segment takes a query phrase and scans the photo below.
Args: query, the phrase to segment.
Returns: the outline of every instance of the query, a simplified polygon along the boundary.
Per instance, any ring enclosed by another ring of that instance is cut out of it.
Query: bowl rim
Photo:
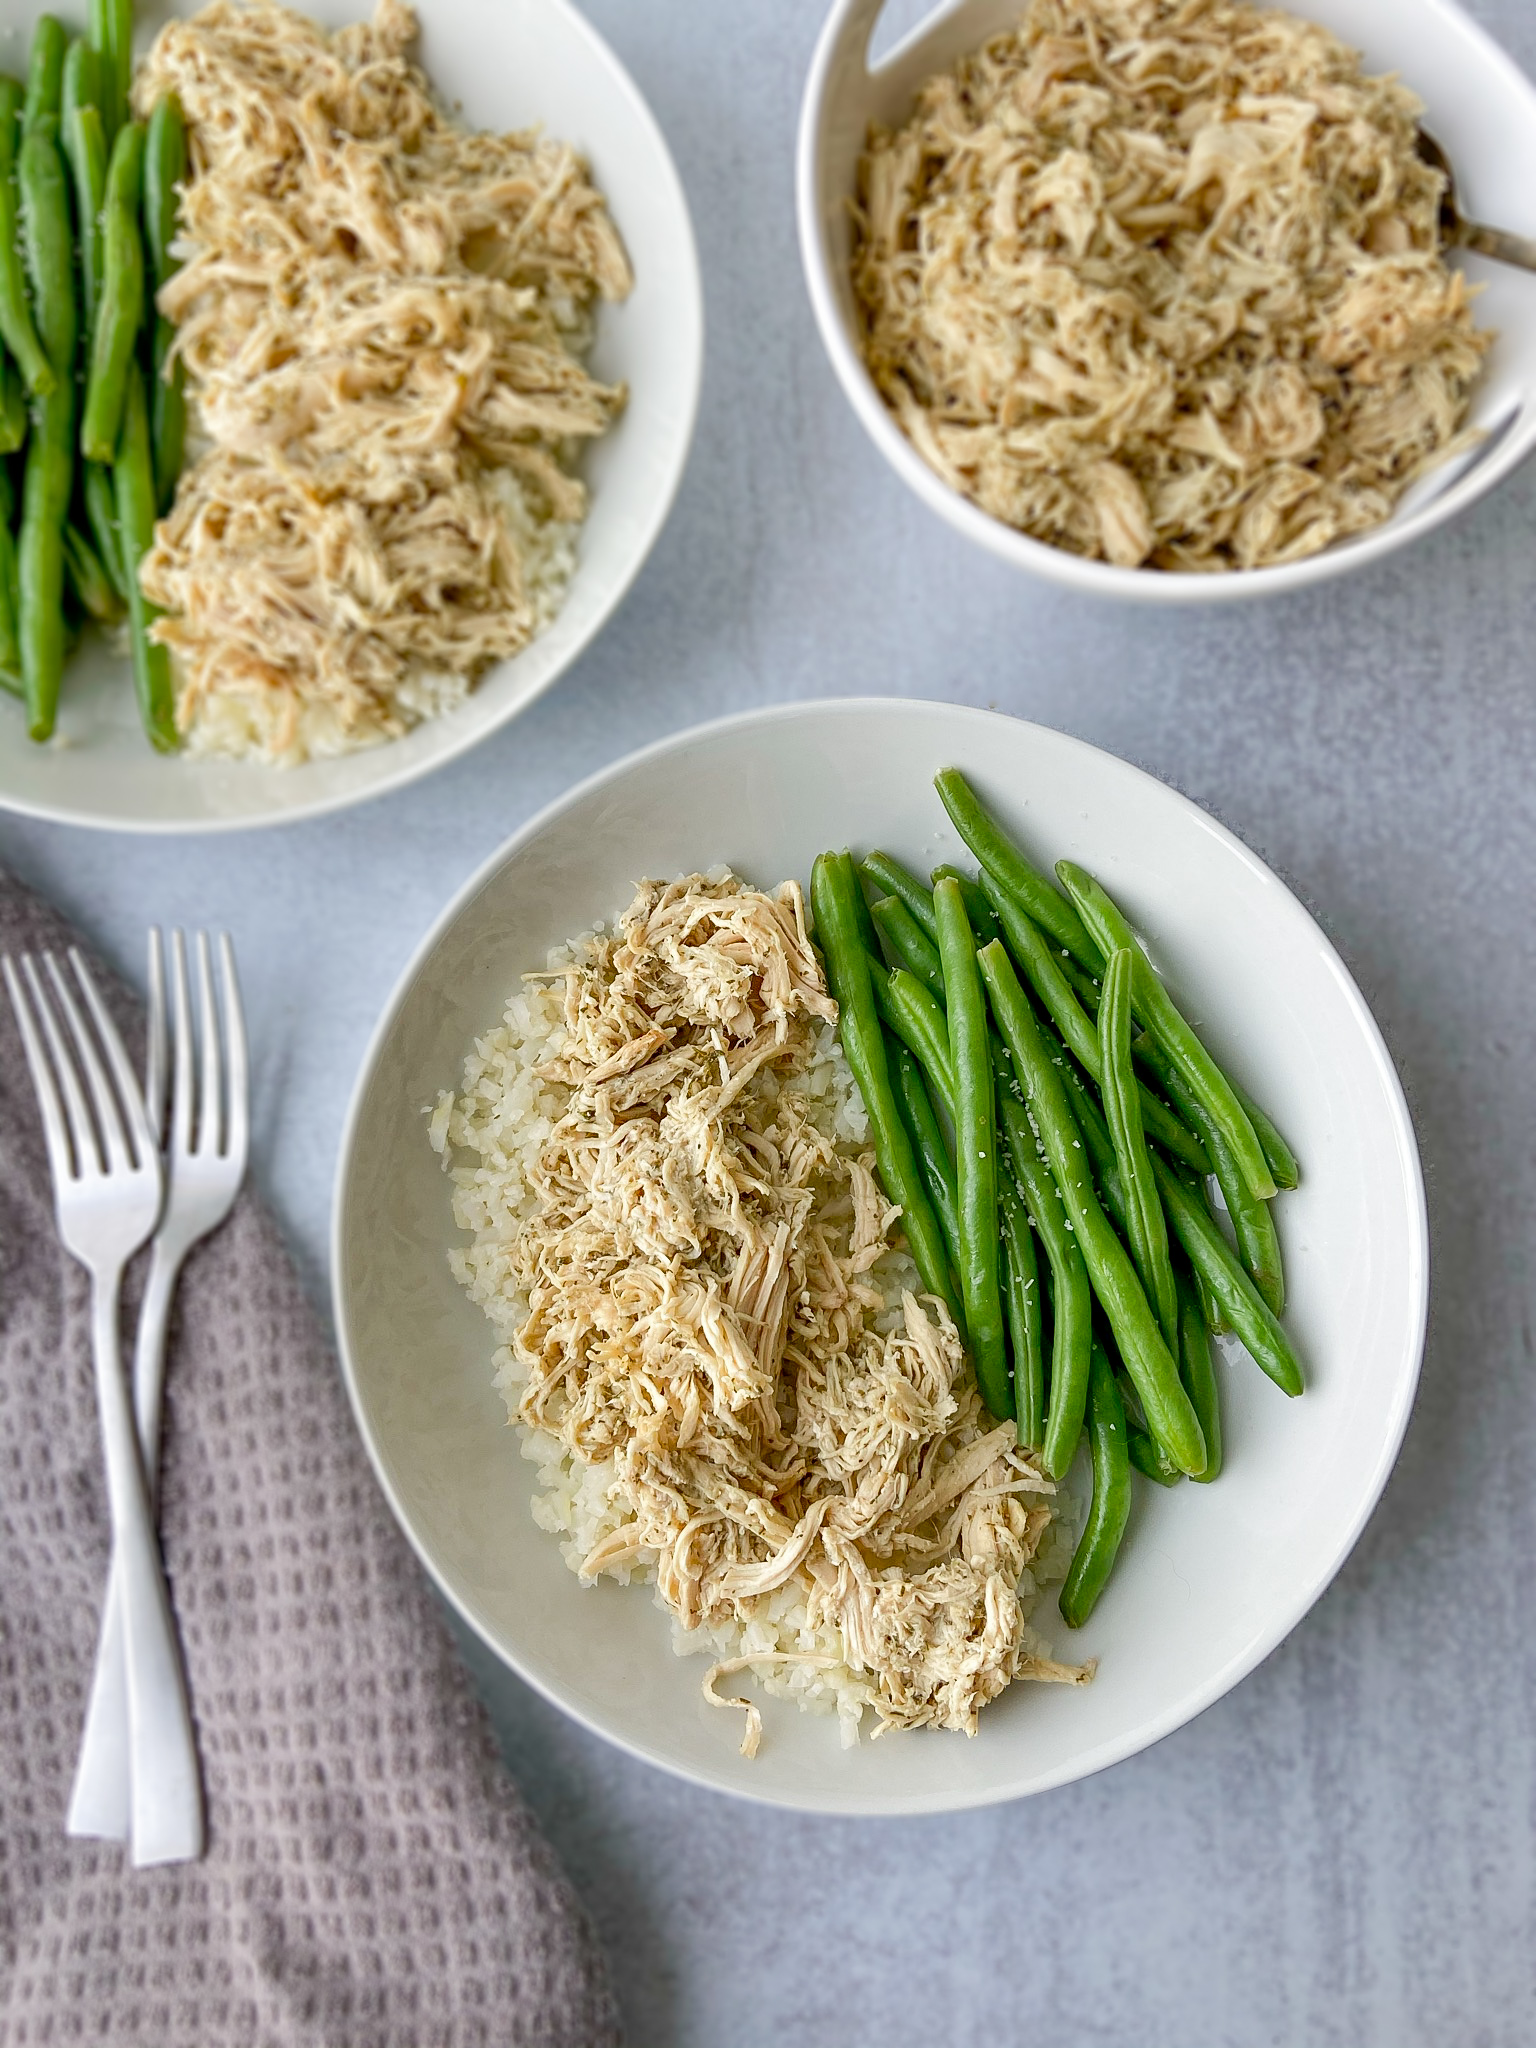
[[[279,828],[329,816],[389,795],[448,766],[494,736],[565,679],[607,626],[648,562],[674,506],[691,454],[701,401],[706,341],[706,319],[698,242],[687,194],[665,135],[646,98],[611,45],[572,0],[544,0],[559,9],[610,75],[655,152],[658,184],[664,185],[681,230],[677,246],[685,289],[677,295],[678,360],[686,366],[687,382],[675,442],[657,489],[647,494],[647,510],[636,519],[631,559],[561,659],[542,680],[483,725],[470,725],[456,738],[450,729],[459,705],[429,723],[445,735],[441,746],[422,759],[398,761],[362,786],[269,810],[186,817],[110,817],[72,804],[0,793],[0,813],[97,831],[120,832],[142,837],[198,836]],[[270,776],[302,776],[308,763],[286,770],[253,763],[222,764]],[[344,757],[359,760],[388,759],[398,743],[389,740]],[[538,635],[511,662],[538,645]],[[579,555],[573,584],[581,571]]]
[[[833,75],[869,0],[835,0],[817,40],[803,93],[796,146],[796,216],[803,274],[819,335],[845,396],[875,447],[914,493],[966,538],[1012,565],[1098,597],[1143,604],[1214,605],[1273,595],[1336,579],[1429,534],[1473,505],[1527,459],[1536,445],[1536,402],[1528,401],[1488,429],[1499,440],[1490,453],[1417,510],[1296,562],[1208,575],[1120,567],[1074,554],[1008,526],[953,489],[918,455],[877,391],[842,310],[821,197]],[[1525,97],[1536,125],[1536,85],[1485,28],[1453,0],[1419,0],[1420,6],[1453,22],[1486,61]],[[894,65],[964,2],[938,0],[925,17],[870,69],[873,78]]]
[[[1375,1510],[1399,1455],[1419,1384],[1427,1335],[1430,1251],[1425,1183],[1412,1118],[1390,1051],[1355,979],[1312,913],[1274,869],[1202,806],[1135,764],[1076,736],[1007,714],[933,699],[854,696],[769,705],[700,723],[658,739],[584,778],[541,808],[473,869],[412,950],[369,1037],[352,1089],[337,1155],[329,1236],[331,1298],[339,1363],[353,1416],[381,1489],[399,1526],[437,1589],[464,1625],[507,1667],[549,1703],[616,1748],[689,1784],[777,1809],[874,1818],[961,1811],[1004,1803],[1078,1782],[1146,1750],[1199,1716],[1249,1675],[1304,1619],[1347,1562]],[[1375,1462],[1336,1554],[1247,1646],[1177,1704],[1098,1747],[1024,1783],[1010,1782],[955,1794],[800,1799],[711,1776],[606,1726],[599,1715],[526,1667],[461,1600],[418,1535],[390,1472],[363,1397],[343,1279],[344,1243],[351,1204],[349,1185],[368,1095],[385,1046],[432,953],[487,882],[566,812],[666,754],[736,732],[821,716],[880,715],[893,711],[947,721],[956,717],[1040,732],[1084,755],[1104,758],[1154,786],[1308,921],[1381,1076],[1411,1212],[1408,1274],[1413,1340]]]

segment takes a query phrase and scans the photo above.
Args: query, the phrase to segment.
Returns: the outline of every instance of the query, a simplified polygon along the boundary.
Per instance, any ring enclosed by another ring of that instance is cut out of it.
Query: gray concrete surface
[[[792,129],[820,0],[727,8],[717,0],[595,0],[590,10],[627,60],[671,138],[697,215],[711,322],[705,408],[681,501],[647,571],[604,637],[562,687],[474,756],[400,797],[325,823],[210,843],[138,842],[0,820],[0,857],[60,900],[119,963],[135,970],[146,920],[227,921],[240,938],[257,1050],[257,1166],[318,1297],[324,1289],[329,1185],[344,1103],[372,1021],[414,941],[458,881],[518,822],[573,780],[646,740],[728,709],[807,696],[888,691],[993,705],[1065,728],[1129,757],[1208,806],[1285,873],[1340,947],[1380,1018],[1414,1108],[1427,1172],[1434,1248],[1433,1318],[1422,1392],[1401,1462],[1378,1513],[1330,1594],[1265,1666],[1189,1728],[1103,1777],[1026,1804],[954,1819],[858,1825],[761,1812],[677,1785],[592,1739],[471,1651],[515,1768],[607,1940],[635,2048],[1053,2041],[1063,2048],[1515,2048],[1536,2038],[1533,1296],[1530,1252],[1536,1216],[1536,958],[1530,888],[1536,844],[1536,472],[1526,471],[1460,526],[1362,578],[1251,610],[1169,615],[1107,608],[1025,581],[972,552],[908,498],[865,443],[821,358],[800,283],[791,219]],[[1482,0],[1478,12],[1529,67],[1536,67],[1536,11],[1527,0]]]

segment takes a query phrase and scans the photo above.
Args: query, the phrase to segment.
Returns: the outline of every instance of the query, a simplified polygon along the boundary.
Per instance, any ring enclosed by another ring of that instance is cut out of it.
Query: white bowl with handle
[[[581,472],[590,486],[590,510],[577,541],[578,563],[559,614],[522,652],[488,671],[463,704],[392,741],[340,757],[280,770],[248,762],[154,755],[140,729],[128,661],[90,634],[65,673],[56,738],[42,747],[27,742],[21,705],[0,697],[0,808],[75,824],[145,832],[202,832],[283,823],[332,811],[403,786],[463,753],[516,716],[563,675],[606,623],[639,572],[667,517],[684,469],[696,417],[703,362],[702,288],[689,210],[664,138],[641,95],[612,51],[568,0],[419,0],[420,40],[414,52],[441,100],[473,127],[506,131],[540,126],[582,153],[625,241],[635,285],[626,302],[600,307],[591,367],[600,378],[629,384],[629,404],[612,430],[586,451]],[[0,28],[0,68],[24,74],[36,0],[10,0]],[[305,0],[304,11],[332,28],[369,16],[373,0]],[[169,7],[140,6],[137,41],[142,51],[168,15],[197,12],[196,0]],[[84,29],[84,0],[56,9],[72,30]]]
[[[898,127],[908,116],[920,86],[1019,18],[1024,0],[946,0],[886,54],[872,61],[869,49],[887,0],[835,0],[816,49],[802,100],[797,157],[797,210],[802,262],[817,325],[839,381],[864,429],[899,476],[931,508],[967,538],[1020,568],[1096,595],[1168,604],[1228,603],[1318,583],[1381,559],[1456,516],[1496,486],[1536,447],[1536,276],[1472,254],[1455,258],[1481,288],[1477,320],[1498,333],[1474,394],[1468,423],[1484,431],[1480,445],[1417,480],[1384,524],[1296,563],[1212,575],[1117,567],[1036,540],[992,517],[941,479],[904,435],[864,365],[850,274],[855,173],[872,122]],[[1368,71],[1398,73],[1426,105],[1425,122],[1456,168],[1460,200],[1468,215],[1526,237],[1536,237],[1536,88],[1507,54],[1451,0],[1304,0],[1290,10],[1318,22],[1362,52]]]
[[[1198,807],[1124,762],[1063,734],[987,712],[933,703],[864,700],[757,711],[663,741],[586,781],[526,825],[468,881],[422,942],[378,1025],[353,1096],[338,1169],[331,1252],[336,1327],[355,1413],[388,1500],[441,1590],[493,1650],[558,1706],[631,1752],[697,1783],[780,1805],[848,1814],[931,1812],[1007,1799],[1071,1781],[1143,1749],[1222,1695],[1273,1649],[1326,1588],[1364,1526],[1395,1459],[1417,1383],[1427,1304],[1426,1216],[1414,1135],[1390,1058],[1360,993],[1314,920],[1268,867]],[[1100,1660],[1089,1687],[1016,1684],[983,1712],[976,1738],[925,1730],[840,1749],[837,1724],[765,1696],[763,1747],[753,1762],[739,1756],[740,1717],[709,1709],[699,1693],[708,1658],[673,1656],[668,1622],[642,1585],[580,1584],[529,1510],[534,1478],[492,1379],[496,1333],[449,1272],[452,1190],[426,1132],[440,1090],[457,1090],[465,1055],[549,949],[623,910],[637,880],[730,864],[759,887],[808,876],[814,855],[830,846],[883,847],[919,871],[965,855],[931,784],[942,766],[961,766],[1038,863],[1069,856],[1098,873],[1145,934],[1174,991],[1228,1069],[1276,1118],[1301,1159],[1301,1186],[1277,1204],[1290,1295],[1286,1321],[1308,1375],[1305,1395],[1288,1401],[1244,1355],[1221,1366],[1226,1464],[1214,1485],[1137,1486],[1132,1520],[1115,1573],[1088,1624],[1074,1636],[1046,1597],[1034,1617],[1060,1656]]]

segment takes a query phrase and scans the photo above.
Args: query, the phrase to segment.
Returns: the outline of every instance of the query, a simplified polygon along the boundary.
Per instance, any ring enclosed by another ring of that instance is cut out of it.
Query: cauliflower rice
[[[453,1215],[471,1242],[450,1254],[454,1272],[499,1333],[495,1379],[539,1476],[533,1511],[579,1577],[648,1581],[671,1619],[676,1653],[712,1655],[705,1696],[747,1709],[744,1754],[757,1746],[758,1709],[713,1692],[718,1677],[749,1669],[767,1690],[839,1719],[845,1746],[856,1741],[867,1708],[886,1726],[942,1725],[975,1732],[977,1709],[1017,1676],[1081,1683],[1090,1670],[1056,1663],[1026,1620],[1040,1587],[1065,1576],[1074,1537],[1070,1504],[984,1410],[946,1309],[927,1299],[872,1173],[866,1112],[841,1048],[796,884],[765,897],[720,870],[670,885],[644,884],[624,918],[563,946],[509,998],[501,1025],[474,1044],[457,1095],[445,1091],[431,1112],[427,1135],[453,1178]],[[741,1283],[761,1240],[781,1247],[775,1311],[765,1267],[755,1317]],[[613,1176],[626,1156],[638,1177],[617,1193]]]

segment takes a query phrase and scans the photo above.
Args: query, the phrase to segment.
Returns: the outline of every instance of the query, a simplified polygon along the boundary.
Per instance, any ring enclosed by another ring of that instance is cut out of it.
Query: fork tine
[[[48,954],[43,957],[53,989],[64,1015],[74,1054],[86,1078],[96,1130],[104,1147],[109,1172],[131,1171],[135,1163],[122,1113],[94,1039],[54,955]]]
[[[120,1035],[81,953],[72,946],[69,958],[89,1009],[116,1085],[117,1097],[127,1121],[131,1144],[141,1166],[146,1165],[158,1151],[158,1139],[151,1126],[139,1087]]]
[[[194,1083],[192,1023],[184,934],[180,928],[175,928],[171,940],[171,997],[173,1070],[170,1150],[178,1154],[190,1152],[193,1138]]]
[[[153,926],[148,933],[148,1005],[144,1097],[149,1124],[157,1142],[165,1139],[168,1083],[167,1024],[163,935],[159,927]]]
[[[74,1163],[62,1099],[29,1000],[11,957],[6,954],[1,965],[29,1067],[43,1123],[45,1141],[56,1189],[75,1177]]]
[[[52,1004],[47,997],[35,958],[29,954],[22,958],[22,969],[51,1057],[53,1069],[62,1091],[66,1121],[75,1162],[74,1178],[103,1174],[105,1167],[99,1136],[94,1127],[76,1068],[66,1045]]]
[[[221,975],[228,1045],[227,1084],[228,1113],[226,1153],[243,1164],[249,1151],[249,1073],[248,1050],[240,988],[232,941],[228,932],[221,934],[219,943]]]
[[[218,1156],[224,1149],[223,1072],[224,1067],[219,1017],[213,986],[210,949],[207,932],[201,929],[196,936],[199,1019],[202,1033],[200,1093],[197,1148],[200,1153]]]

